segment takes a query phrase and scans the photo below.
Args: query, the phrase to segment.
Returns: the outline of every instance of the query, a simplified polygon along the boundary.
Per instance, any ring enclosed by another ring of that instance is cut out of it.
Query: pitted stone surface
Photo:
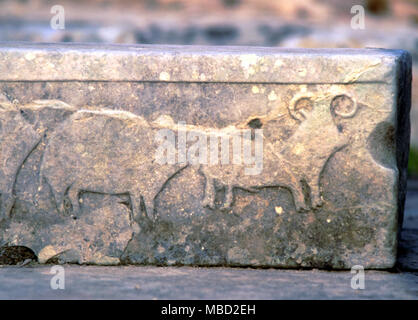
[[[0,142],[1,206],[0,243],[26,246],[35,252],[40,262],[107,264],[206,265],[347,268],[360,264],[368,268],[390,268],[395,264],[398,232],[402,220],[409,142],[410,56],[403,51],[374,49],[360,50],[292,50],[257,48],[163,47],[144,46],[30,45],[17,44],[0,46],[1,138]],[[261,163],[222,164],[183,162],[179,148],[181,137],[186,137],[185,149],[196,151],[200,137],[209,142],[211,137],[231,140],[242,133],[244,147],[250,145],[255,154],[261,140]],[[174,152],[174,163],[160,163],[156,156],[161,145],[159,133],[170,131],[177,142],[167,147]]]

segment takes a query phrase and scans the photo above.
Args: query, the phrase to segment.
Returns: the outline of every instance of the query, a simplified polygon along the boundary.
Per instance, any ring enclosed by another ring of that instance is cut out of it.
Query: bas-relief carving
[[[264,163],[262,172],[257,175],[245,175],[241,167],[234,165],[202,166],[201,170],[206,178],[204,204],[212,208],[215,206],[215,179],[221,182],[225,187],[226,193],[223,208],[230,208],[233,202],[233,188],[239,188],[252,191],[258,188],[269,187],[285,187],[291,190],[297,211],[313,209],[322,205],[320,186],[320,176],[325,164],[332,155],[347,144],[348,140],[335,123],[335,117],[352,118],[357,110],[357,106],[353,100],[346,95],[330,96],[317,96],[305,94],[294,98],[289,107],[289,115],[298,121],[298,127],[293,135],[288,140],[267,142],[264,148]],[[271,117],[265,117],[261,121],[260,127],[265,122],[271,120]],[[308,198],[304,193],[304,183],[308,185]],[[335,103],[341,99],[345,101],[344,106]],[[310,199],[310,205],[305,198]]]
[[[109,194],[128,194],[134,218],[139,217],[142,207],[151,219],[154,214],[154,200],[167,181],[188,165],[170,164],[158,164],[153,156],[157,147],[155,139],[156,131],[165,128],[176,130],[176,125],[168,115],[164,121],[150,123],[141,117],[125,111],[115,111],[100,109],[76,110],[63,103],[55,102],[55,107],[72,111],[67,119],[58,126],[55,131],[48,139],[42,160],[40,175],[40,184],[46,182],[51,188],[58,211],[63,214],[71,209],[74,216],[78,216],[80,209],[79,194],[84,191]],[[348,94],[333,94],[317,95],[305,93],[294,97],[288,107],[288,115],[298,122],[298,126],[293,135],[285,141],[268,141],[264,143],[263,169],[260,174],[252,175],[245,174],[243,166],[235,164],[201,165],[199,170],[205,177],[205,190],[202,205],[211,208],[215,208],[215,179],[225,187],[225,197],[222,209],[229,209],[233,203],[233,189],[238,188],[253,191],[265,187],[284,187],[290,189],[297,210],[308,210],[321,206],[320,175],[324,166],[333,153],[347,145],[347,138],[341,131],[336,121],[337,117],[352,118],[357,110],[357,104]],[[2,196],[1,213],[3,217],[9,217],[14,200],[13,187],[18,171],[24,160],[42,138],[23,118],[16,105],[5,103],[1,107],[1,146],[1,192]],[[275,118],[284,116],[273,111],[269,114],[251,117],[258,121],[259,128]],[[193,130],[213,134],[223,130],[189,125],[184,130]],[[248,121],[231,126],[224,130],[228,134],[247,126],[252,121]],[[51,101],[35,101],[33,105],[52,105]],[[304,183],[308,186],[308,196],[304,190]]]
[[[78,110],[61,101],[32,101],[31,110],[35,115],[44,105],[65,111],[65,119],[54,128],[48,135],[44,135],[46,128],[35,127],[25,119],[18,105],[3,102],[0,107],[1,135],[0,171],[1,177],[1,215],[8,219],[14,202],[13,188],[20,168],[27,157],[43,138],[45,146],[41,160],[39,177],[40,191],[46,185],[50,188],[58,213],[64,217],[70,213],[74,219],[80,214],[81,192],[92,192],[126,197],[131,211],[131,222],[148,216],[153,222],[156,212],[154,201],[169,180],[181,172],[189,164],[160,164],[155,161],[155,151],[158,146],[155,137],[157,130],[164,128],[174,130],[179,129],[170,116],[165,115],[153,122],[129,112],[95,108]],[[292,135],[285,141],[263,141],[263,171],[255,175],[245,174],[243,165],[200,165],[198,170],[205,178],[204,191],[200,206],[215,209],[215,182],[224,186],[225,194],[221,209],[231,209],[234,201],[234,189],[238,188],[254,192],[266,187],[283,187],[291,191],[297,211],[316,209],[322,205],[320,176],[327,162],[335,153],[347,145],[348,140],[338,123],[339,118],[353,118],[358,108],[355,99],[346,93],[320,94],[303,93],[291,100],[284,113],[273,110],[268,114],[252,116],[246,120],[223,129],[208,128],[194,125],[186,125],[183,129],[203,132],[208,135],[221,132],[229,134],[244,128],[253,128],[254,122],[261,129],[279,117],[293,118],[296,127]]]
[[[138,217],[141,211],[142,200],[147,214],[151,218],[154,213],[154,199],[167,181],[185,166],[177,165],[159,165],[154,158],[155,151],[158,146],[155,140],[155,130],[145,119],[125,111],[95,110],[82,110],[75,113],[58,128],[48,141],[41,165],[41,179],[45,180],[52,189],[59,213],[65,213],[65,196],[68,195],[74,216],[78,216],[80,210],[79,203],[79,195],[81,191],[86,191],[111,194],[128,194],[129,196],[134,217]]]

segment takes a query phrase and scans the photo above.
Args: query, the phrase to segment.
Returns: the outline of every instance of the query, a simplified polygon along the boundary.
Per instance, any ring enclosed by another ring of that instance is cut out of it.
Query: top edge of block
[[[400,60],[405,61],[405,57],[410,57],[409,53],[403,50],[394,50],[373,48],[361,49],[303,49],[293,48],[259,47],[145,45],[83,44],[5,42],[0,42],[0,81],[127,81],[160,82],[217,82],[240,83],[323,84],[378,83],[392,83],[396,76],[397,66]]]

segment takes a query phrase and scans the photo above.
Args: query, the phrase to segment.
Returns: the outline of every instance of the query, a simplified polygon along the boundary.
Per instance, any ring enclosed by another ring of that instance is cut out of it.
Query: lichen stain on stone
[[[276,91],[271,91],[268,96],[268,100],[270,101],[274,101],[277,100],[277,96],[275,92]]]
[[[249,54],[245,55],[241,55],[240,58],[240,64],[243,70],[245,78],[247,79],[252,75],[256,73],[256,67],[258,66],[259,58],[257,55],[253,54]]]
[[[164,71],[160,73],[159,78],[162,81],[169,81],[170,79],[170,74],[167,72]]]
[[[275,208],[275,212],[279,215],[281,215],[283,212],[283,208],[279,206],[276,206]]]

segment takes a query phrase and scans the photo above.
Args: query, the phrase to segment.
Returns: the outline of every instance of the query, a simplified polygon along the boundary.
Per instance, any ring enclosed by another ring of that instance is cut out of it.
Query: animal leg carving
[[[296,209],[298,212],[307,210],[309,209],[305,201],[305,195],[304,195],[302,186],[301,182],[296,180],[296,178],[291,175],[289,176],[290,178],[289,187],[293,196],[294,201]]]
[[[228,184],[225,188],[225,197],[223,206],[220,208],[223,210],[227,210],[231,208],[233,203],[233,186],[229,185]]]
[[[151,193],[151,195],[145,195],[143,196],[144,206],[145,204],[146,215],[149,219],[153,220],[155,216],[155,211],[154,213],[155,208],[154,203],[154,198]]]
[[[209,207],[210,209],[214,209],[215,207],[215,192],[214,179],[210,178],[208,175],[205,175],[206,180],[205,183],[205,187],[204,198],[202,201],[202,206],[205,207]]]
[[[76,185],[72,185],[69,190],[68,193],[68,197],[71,203],[73,212],[73,214],[76,218],[79,215],[80,211],[79,194],[79,190],[77,186]]]
[[[53,190],[53,192],[57,209],[58,213],[62,215],[66,215],[65,201],[64,197],[65,195],[65,191],[61,191]]]
[[[136,193],[130,193],[129,195],[131,206],[132,213],[131,214],[131,219],[135,221],[139,219],[141,215],[141,195]]]
[[[311,199],[311,204],[313,208],[316,208],[322,206],[323,202],[321,195],[320,187],[318,183],[319,182],[312,182],[310,183],[310,187],[311,193],[310,191]]]

